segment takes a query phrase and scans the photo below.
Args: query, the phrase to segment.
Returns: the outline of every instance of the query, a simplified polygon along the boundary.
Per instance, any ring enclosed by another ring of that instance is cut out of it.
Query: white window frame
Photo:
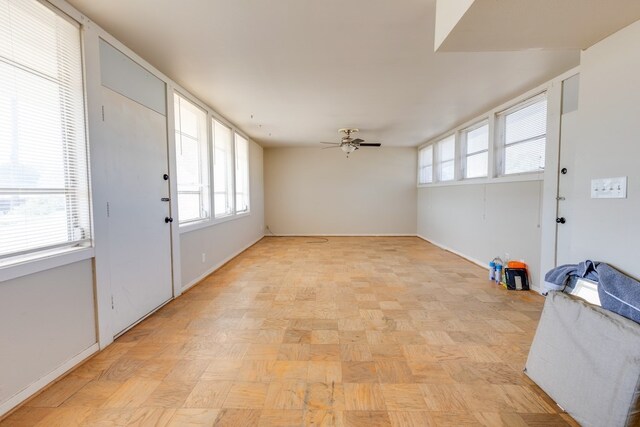
[[[491,129],[488,118],[485,118],[459,131],[460,147],[460,158],[461,178],[464,180],[474,180],[486,178],[490,175],[489,165],[491,141]],[[467,135],[471,132],[485,126],[488,128],[487,146],[486,150],[482,150],[469,154],[467,147]],[[487,152],[487,174],[479,177],[467,177],[467,162],[470,156],[471,157]]]
[[[84,140],[84,155],[82,159],[85,163],[80,169],[86,173],[86,199],[88,215],[88,222],[87,227],[88,237],[64,243],[26,249],[9,254],[0,259],[0,283],[9,280],[92,258],[95,254],[94,245],[94,224],[92,204],[92,192],[90,175],[89,144],[89,118],[87,102],[87,83],[85,75],[85,58],[83,32],[82,26],[78,20],[73,18],[63,11],[47,2],[41,2],[42,6],[49,9],[61,19],[67,20],[78,28],[77,36],[79,43],[79,55],[81,87],[82,119],[85,125],[79,130]],[[74,186],[71,190],[65,188],[28,191],[24,194],[39,194],[43,191],[48,194],[67,194],[76,190]],[[17,67],[31,74],[30,68],[20,64]],[[32,73],[39,76],[38,70]],[[8,64],[12,64],[11,59]]]

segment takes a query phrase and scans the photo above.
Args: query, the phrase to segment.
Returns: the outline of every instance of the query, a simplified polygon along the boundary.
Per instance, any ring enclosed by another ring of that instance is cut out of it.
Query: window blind
[[[463,131],[463,138],[465,142],[464,173],[464,178],[471,178],[486,177],[488,174],[488,154],[489,134],[488,123],[484,122],[482,124],[473,126],[467,130]]]
[[[499,115],[504,131],[503,171],[505,175],[519,173],[544,171],[545,163],[546,129],[547,121],[547,102],[546,93],[531,99],[509,111]]]
[[[235,180],[236,202],[235,200],[236,213],[243,213],[249,211],[249,150],[248,141],[243,137],[237,133],[235,135],[235,147],[236,165]]]
[[[438,177],[439,181],[449,181],[454,179],[455,175],[455,134],[441,140],[437,144],[438,168]]]
[[[212,123],[212,128],[214,151],[214,201],[215,217],[218,218],[233,214],[234,207],[233,188],[233,171],[234,160],[232,138],[232,130],[228,127],[213,118]]]
[[[418,184],[424,184],[433,182],[433,144],[428,146],[424,147],[419,150],[419,163],[418,167],[419,169]]]
[[[17,256],[60,247],[89,245],[91,236],[90,212],[81,46],[79,25],[62,13],[35,0],[0,0],[0,257],[5,263]]]
[[[176,159],[179,221],[182,224],[205,219],[209,217],[210,208],[209,187],[208,139],[206,126],[207,118],[206,112],[201,109],[178,94],[174,95],[174,107],[176,142]]]

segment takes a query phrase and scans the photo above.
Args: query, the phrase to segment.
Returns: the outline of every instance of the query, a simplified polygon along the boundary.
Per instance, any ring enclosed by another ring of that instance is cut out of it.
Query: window
[[[421,184],[433,183],[433,145],[428,146],[424,147],[419,150],[418,171],[418,183]]]
[[[455,179],[455,134],[454,134],[436,143],[436,151],[438,160],[437,165],[437,175],[439,181],[449,181]]]
[[[248,141],[243,137],[237,133],[235,133],[235,153],[236,157],[235,182],[235,192],[236,198],[235,203],[236,209],[236,213],[243,213],[249,211],[249,152]]]
[[[503,175],[531,172],[539,172],[545,169],[545,160],[546,131],[547,117],[547,103],[546,94],[542,94],[498,115],[499,122],[502,130],[502,143],[503,147],[502,166]]]
[[[473,178],[486,177],[488,174],[488,159],[489,137],[489,124],[485,121],[461,131],[461,139],[463,147],[464,157],[463,156],[464,178]]]
[[[233,214],[234,208],[233,188],[234,172],[233,168],[234,160],[232,137],[232,130],[213,118],[212,123],[212,130],[214,150],[214,201],[215,217],[219,218]]]
[[[0,5],[0,262],[12,260],[17,256],[58,248],[88,246],[91,238],[90,211],[80,30],[78,25],[65,16],[35,0],[1,0]]]
[[[176,93],[174,99],[176,159],[179,220],[181,224],[207,219],[210,211],[209,190],[208,142],[206,125],[207,117],[206,113],[195,105]]]

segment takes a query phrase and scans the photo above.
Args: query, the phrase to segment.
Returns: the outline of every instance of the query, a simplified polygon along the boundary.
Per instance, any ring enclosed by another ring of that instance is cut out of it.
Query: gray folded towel
[[[598,291],[602,307],[625,317],[640,323],[640,282],[639,282],[604,263],[600,263],[597,267],[597,273],[599,277]]]
[[[598,280],[598,274],[596,269],[600,263],[589,260],[587,260],[578,264],[568,264],[559,266],[546,273],[545,278],[545,294],[551,290],[562,290],[570,276],[575,276],[588,279],[597,282]]]

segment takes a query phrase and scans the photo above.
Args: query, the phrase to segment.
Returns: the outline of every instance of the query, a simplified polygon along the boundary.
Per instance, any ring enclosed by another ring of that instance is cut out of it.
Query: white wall
[[[523,259],[528,264],[532,279],[532,284],[537,286],[540,257],[540,221],[542,181],[438,186],[420,188],[418,195],[418,235],[443,247],[458,253],[480,264],[488,266],[489,261],[497,256],[503,258],[506,253],[513,259]]]
[[[9,399],[33,383],[46,376],[96,343],[96,333],[92,260],[86,260],[64,266],[0,283],[0,415],[8,408],[4,407]]]
[[[180,234],[182,287],[187,288],[194,284],[264,236],[264,192],[263,169],[263,148],[251,141],[250,146],[250,214],[236,218],[208,227]],[[206,260],[202,262],[203,252]]]
[[[570,258],[575,262],[590,259],[607,262],[640,279],[640,107],[640,20],[600,42],[582,53],[578,116],[578,143],[574,150],[575,155],[571,211],[567,213],[567,225],[570,229],[571,241],[558,243],[569,245]],[[590,182],[592,178],[628,176],[628,199],[590,199]]]
[[[347,157],[340,149],[296,148],[265,148],[265,223],[275,235],[350,235],[382,234],[396,235],[403,234],[416,235],[416,173],[417,153],[414,148],[362,148]]]

